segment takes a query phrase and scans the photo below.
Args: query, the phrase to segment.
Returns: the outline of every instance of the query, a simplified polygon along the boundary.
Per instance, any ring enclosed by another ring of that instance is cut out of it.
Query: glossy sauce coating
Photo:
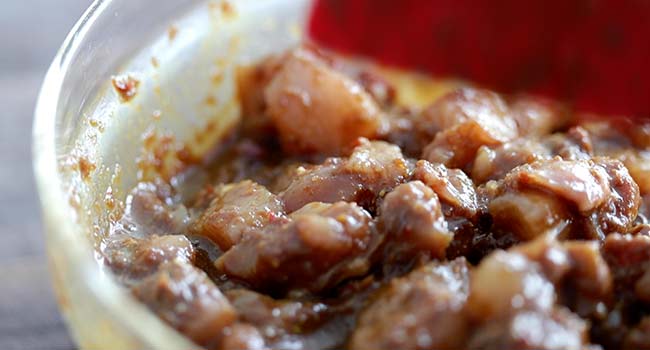
[[[650,153],[650,123],[641,121],[634,129],[569,114],[564,107],[531,97],[505,96],[470,87],[451,91],[424,108],[398,105],[400,90],[371,67],[360,66],[309,48],[299,47],[247,70],[240,77],[244,115],[233,141],[223,147],[214,162],[202,169],[210,179],[196,196],[189,198],[178,188],[162,182],[140,183],[130,194],[125,215],[102,244],[102,260],[137,297],[162,319],[200,345],[212,349],[598,349],[637,349],[649,345],[650,311],[650,170],[645,163]]]

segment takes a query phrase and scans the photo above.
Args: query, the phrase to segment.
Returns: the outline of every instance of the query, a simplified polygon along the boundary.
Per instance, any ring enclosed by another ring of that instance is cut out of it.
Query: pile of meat
[[[210,349],[486,349],[650,349],[650,122],[577,117],[551,102],[529,97],[505,96],[470,87],[452,91],[423,109],[397,104],[398,91],[380,77],[312,49],[298,48],[242,72],[241,97],[244,116],[235,141],[223,149],[210,171],[213,180],[192,200],[181,201],[176,187],[160,182],[139,184],[130,195],[125,215],[102,244],[102,257],[125,285],[160,318],[200,345]]]

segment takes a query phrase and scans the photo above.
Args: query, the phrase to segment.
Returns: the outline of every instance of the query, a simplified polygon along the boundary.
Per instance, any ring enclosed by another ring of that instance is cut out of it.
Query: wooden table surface
[[[0,240],[0,343],[0,349],[70,349],[75,347],[59,314],[51,289],[49,275],[44,254],[44,238],[31,166],[31,129],[35,100],[46,69],[70,28],[89,4],[91,0],[47,0],[13,1],[3,1],[0,13]]]

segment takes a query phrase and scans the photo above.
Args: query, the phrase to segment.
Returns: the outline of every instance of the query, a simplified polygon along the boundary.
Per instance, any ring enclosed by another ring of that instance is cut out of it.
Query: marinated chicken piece
[[[421,181],[414,181],[400,185],[387,195],[382,204],[378,221],[378,230],[384,234],[384,264],[402,263],[411,261],[420,254],[430,257],[441,259],[445,257],[445,251],[454,235],[448,230],[447,223],[441,211],[441,206],[437,195]]]
[[[624,118],[620,124],[620,128],[626,133],[632,144],[636,149],[641,149],[650,150],[650,119],[647,118],[643,119],[634,119]]]
[[[581,127],[577,126],[570,129],[564,133],[553,134],[543,139],[544,144],[547,145],[553,154],[559,156],[565,160],[589,160],[593,155],[593,143],[588,131]]]
[[[475,157],[477,150],[484,145],[495,146],[514,139],[518,136],[517,125],[510,115],[506,103],[496,94],[484,90],[468,89],[460,89],[441,98],[423,113],[416,126],[420,137],[432,139],[431,143],[424,148],[422,158],[434,163],[441,163],[451,168],[458,168],[465,169],[470,166]]]
[[[637,120],[617,119],[610,121],[591,121],[583,123],[582,127],[587,130],[594,142],[594,154],[602,156],[606,156],[618,159],[623,162],[638,185],[642,194],[650,193],[650,121],[646,120]]]
[[[624,119],[615,119],[617,120],[584,121],[581,125],[589,134],[593,141],[594,147],[594,152],[596,155],[612,157],[621,160],[628,167],[634,178],[638,183],[644,193],[645,186],[648,173],[647,166],[644,166],[649,158],[648,153],[650,150],[650,132],[650,121],[644,120],[635,121]]]
[[[645,276],[646,272],[650,270],[650,237],[641,235],[635,236],[614,234],[607,237],[604,242],[602,249],[602,253],[612,271],[615,283],[617,295],[629,298],[638,299],[650,302],[650,284]]]
[[[607,349],[622,349],[626,338],[635,337],[631,335],[635,325],[639,320],[649,301],[650,290],[645,276],[650,266],[650,237],[640,235],[636,236],[613,234],[607,236],[601,249],[603,257],[607,262],[613,277],[616,304],[608,310],[606,318],[592,320],[592,332],[597,342],[601,344]]]
[[[645,195],[650,193],[650,151],[625,150],[618,152],[612,152],[607,156],[620,160],[628,170],[631,176],[639,187],[640,193]]]
[[[646,316],[639,322],[640,323],[627,333],[623,342],[622,350],[650,350],[650,316]]]
[[[586,119],[579,124],[586,129],[594,140],[594,146],[596,154],[601,155],[607,155],[608,152],[626,149],[646,150],[650,149],[650,120],[644,119],[611,118],[611,119],[592,120]]]
[[[496,147],[481,146],[478,150],[473,163],[471,174],[472,178],[477,184],[481,184],[491,180],[498,180],[503,178],[513,169],[520,165],[532,163],[536,161],[552,158],[551,151],[544,145],[536,140],[521,138],[510,142],[505,143]]]
[[[469,292],[469,267],[463,257],[453,261],[444,263],[433,262],[423,266],[404,277],[393,279],[387,287],[381,291],[361,314],[356,328],[351,338],[349,348],[353,350],[434,349],[446,349],[453,350],[462,348],[469,330],[462,310]]]
[[[392,108],[386,113],[387,127],[386,134],[382,136],[385,140],[400,147],[403,153],[410,158],[418,158],[422,153],[422,149],[430,142],[430,138],[423,139],[418,137],[415,132],[416,122],[420,113],[419,109],[397,106]]]
[[[355,80],[359,82],[363,87],[373,98],[378,103],[383,107],[389,107],[393,105],[395,101],[397,93],[394,87],[379,74],[369,70],[362,70],[357,75]]]
[[[254,326],[244,323],[236,323],[223,329],[221,338],[216,346],[209,346],[208,349],[223,350],[270,350],[265,344],[265,342],[258,330]]]
[[[287,300],[275,300],[265,295],[243,289],[236,289],[227,292],[226,295],[235,309],[239,312],[241,320],[255,326],[267,340],[269,344],[280,341],[288,336],[293,335],[309,333],[324,323],[332,316],[326,304],[315,302],[306,302]]]
[[[639,209],[639,213],[637,219],[638,220],[643,223],[649,223],[650,225],[650,193],[646,194],[641,197],[641,204]]]
[[[554,287],[544,274],[540,266],[523,255],[514,251],[497,251],[485,258],[471,275],[470,282],[471,288],[466,306],[469,317],[476,325],[468,343],[467,349],[538,349],[573,349],[580,350],[588,344],[586,323],[581,319],[567,310],[556,305],[556,296]]]
[[[519,134],[523,136],[539,136],[546,135],[567,125],[570,120],[567,111],[560,105],[552,101],[537,97],[523,96],[518,96],[509,103],[510,112],[517,125]]]
[[[571,219],[566,203],[555,196],[550,196],[545,193],[526,189],[507,191],[490,201],[488,205],[488,211],[492,217],[494,230],[498,235],[511,234],[519,241],[526,241],[531,240],[541,235],[548,233],[558,236],[567,231]]]
[[[186,208],[182,205],[173,205],[170,200],[174,198],[174,194],[169,186],[151,183],[139,183],[131,193],[127,199],[127,209],[126,207],[127,218],[134,223],[137,229],[143,234],[154,234],[177,233],[184,232],[189,222],[189,216]]]
[[[617,160],[605,158],[594,158],[596,164],[604,168],[608,176],[608,182],[610,189],[610,195],[603,206],[598,210],[596,215],[592,214],[590,226],[589,228],[599,233],[599,238],[601,230],[605,234],[613,232],[623,233],[628,232],[637,216],[641,201],[640,191],[638,186],[631,176],[626,167]]]
[[[288,213],[292,212],[311,202],[318,202],[333,203],[339,201],[355,202],[370,209],[374,208],[376,199],[384,193],[388,192],[408,178],[410,172],[408,163],[403,157],[398,147],[381,141],[370,141],[363,139],[348,158],[330,158],[320,165],[316,165],[301,172],[280,196]]]
[[[458,169],[449,169],[441,164],[433,164],[424,160],[417,161],[413,175],[413,179],[421,181],[435,192],[443,205],[443,211],[446,216],[457,216],[469,218],[473,218],[477,215],[479,208],[476,190],[473,183],[464,172]]]
[[[602,306],[611,304],[613,297],[613,278],[609,267],[600,252],[600,248],[598,242],[571,241],[561,244],[567,252],[571,268],[568,273],[562,281],[562,287],[559,291],[561,302],[582,317],[595,318],[604,318],[604,311]]]
[[[617,232],[627,232],[637,216],[640,200],[638,188],[623,165],[619,161],[603,158],[586,161],[566,161],[559,158],[521,166],[512,171],[499,186],[498,193],[489,203],[489,211],[494,219],[494,224],[497,229],[513,233],[522,240],[528,240],[546,232],[552,231],[563,236],[582,238],[603,239],[607,234]]]
[[[550,162],[541,162],[528,167],[523,167],[511,174],[510,180],[532,188],[539,188],[553,193],[559,197],[567,200],[574,204],[581,213],[591,211],[603,204],[610,193],[610,189],[607,183],[607,174],[604,168],[589,162],[570,162],[557,159]]]
[[[207,345],[219,338],[224,328],[233,324],[237,319],[237,313],[224,296],[204,272],[186,263],[178,261],[172,261],[162,265],[155,274],[148,276],[132,289],[134,295],[162,319],[200,345]]]
[[[115,273],[126,278],[124,282],[129,283],[144,277],[157,271],[160,265],[170,261],[175,260],[186,262],[190,262],[194,254],[194,248],[188,239],[182,235],[170,235],[160,236],[154,235],[141,239],[136,238],[126,235],[117,235],[106,238],[103,243],[103,247],[101,253],[107,266]]]
[[[352,203],[339,202],[334,204],[318,203],[311,203],[290,215],[290,221],[284,224],[268,226],[260,237],[247,239],[232,248],[216,261],[217,268],[233,278],[239,279],[258,289],[269,289],[302,288],[317,292],[333,287],[343,279],[364,274],[369,268],[368,256],[372,247],[375,235],[370,225],[371,217],[365,210]]]
[[[560,303],[568,307],[582,317],[602,319],[605,306],[611,304],[613,297],[613,284],[611,272],[606,262],[600,253],[600,248],[598,243],[594,241],[569,241],[559,242],[550,236],[544,236],[534,241],[513,247],[510,251],[523,254],[526,258],[538,264],[542,273],[555,287]]]
[[[281,57],[273,56],[268,58],[256,65],[248,67],[240,67],[237,71],[237,91],[242,110],[242,129],[246,132],[267,132],[272,130],[272,124],[270,119],[266,113],[267,106],[265,98],[265,91],[271,81],[281,67],[282,61]]]
[[[238,183],[221,186],[215,190],[216,194],[208,207],[191,227],[191,233],[211,239],[222,251],[226,251],[249,235],[261,234],[262,229],[270,223],[284,220],[283,204],[276,196],[264,187],[249,180],[246,180]]]
[[[265,92],[267,112],[277,129],[284,150],[290,153],[319,153],[333,155],[339,155],[360,137],[373,138],[380,133],[383,123],[381,112],[372,97],[355,81],[329,67],[324,61],[308,50],[299,48],[288,53],[283,59],[282,66],[270,82]]]
[[[487,322],[501,316],[506,315],[520,309],[547,311],[553,308],[556,298],[553,284],[544,276],[539,266],[521,253],[498,250],[486,257],[472,273],[470,283],[472,287],[468,300],[467,310],[471,318],[478,322]]]
[[[594,151],[595,155],[603,156],[607,156],[614,153],[635,148],[630,138],[625,130],[621,130],[619,124],[604,120],[598,120],[594,121],[590,120],[588,121],[584,121],[579,124],[581,128],[585,129],[589,134],[593,141]]]
[[[485,130],[493,131],[497,134],[509,137],[516,137],[516,123],[510,118],[507,104],[498,94],[485,90],[469,88],[462,88],[449,93],[436,100],[431,106],[424,110],[416,122],[417,133],[431,140],[440,132],[470,122],[475,122],[485,126]]]
[[[581,319],[564,308],[557,308],[544,312],[539,312],[524,310],[503,319],[495,319],[479,328],[470,339],[467,349],[472,350],[579,350],[594,349],[588,344],[587,329],[587,324]]]
[[[474,160],[471,174],[474,181],[479,184],[485,183],[489,180],[500,180],[508,173],[519,165],[528,164],[543,160],[549,160],[558,155],[565,160],[586,160],[591,158],[592,148],[589,136],[585,130],[576,126],[565,133],[549,135],[541,139],[520,138],[495,147],[482,146],[478,151]]]
[[[629,234],[634,235],[649,236],[650,238],[650,223],[640,223],[633,227]]]
[[[271,143],[259,138],[253,139],[242,136],[242,139],[238,140],[233,144],[226,147],[213,162],[218,165],[215,169],[211,169],[211,183],[216,184],[224,184],[240,182],[246,180],[250,180],[264,186],[268,185],[273,181],[275,176],[279,169],[276,159],[279,151],[272,148]],[[209,203],[214,198],[207,198]]]

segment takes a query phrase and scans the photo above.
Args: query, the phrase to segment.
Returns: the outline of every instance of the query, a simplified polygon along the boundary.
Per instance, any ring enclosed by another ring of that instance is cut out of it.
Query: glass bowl
[[[140,166],[146,157],[146,144],[153,142],[166,147],[182,147],[195,156],[202,156],[217,144],[239,116],[235,77],[235,68],[299,42],[309,4],[309,0],[233,0],[223,1],[179,0],[96,0],[71,31],[55,58],[44,80],[36,108],[33,138],[33,160],[47,234],[47,252],[58,302],[72,334],[80,347],[96,349],[189,349],[198,347],[161,321],[138,302],[103,269],[97,251],[103,236],[109,231],[111,219],[120,216],[127,192],[141,179],[151,175]],[[128,76],[139,82],[136,94],[128,101],[121,99],[111,84],[113,76]],[[161,173],[173,171],[175,162],[170,161],[155,170]]]

